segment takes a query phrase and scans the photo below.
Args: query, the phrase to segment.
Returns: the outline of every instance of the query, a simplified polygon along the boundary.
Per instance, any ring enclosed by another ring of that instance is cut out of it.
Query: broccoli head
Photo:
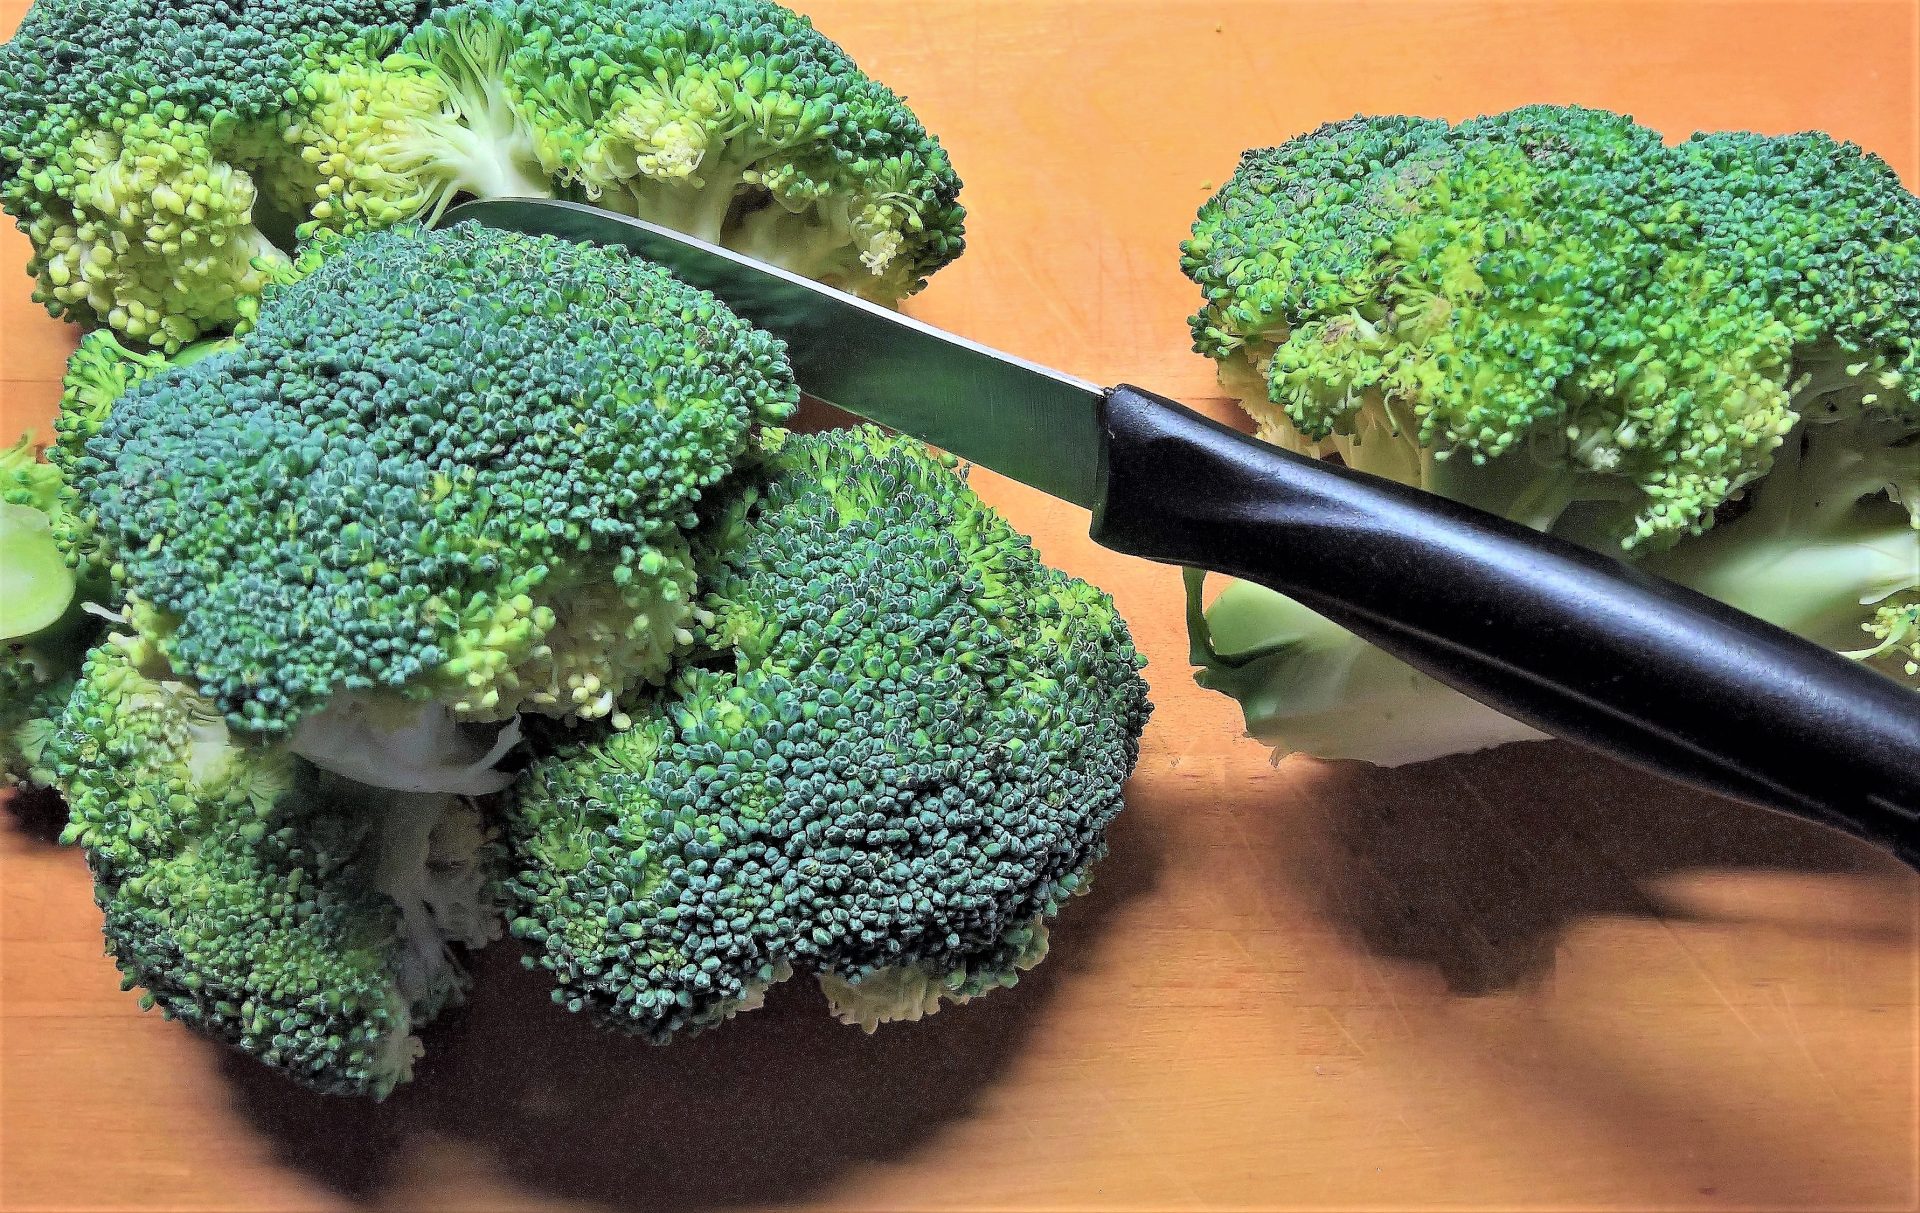
[[[755,424],[784,418],[798,400],[781,347],[705,294],[622,252],[465,224],[435,233],[407,225],[372,235],[321,240],[301,259],[307,275],[268,289],[255,327],[235,342],[133,381],[102,417],[68,419],[81,448],[68,470],[94,536],[125,591],[127,620],[237,732],[291,740],[297,751],[360,781],[409,790],[486,791],[495,752],[460,742],[460,721],[505,721],[522,712],[583,719],[617,716],[622,695],[663,678],[697,622],[688,534],[703,494],[731,471]]]
[[[489,865],[499,854],[475,804],[460,797],[380,792],[324,773],[279,747],[237,740],[214,705],[152,665],[142,641],[118,635],[92,650],[47,746],[70,809],[63,841],[86,847],[108,944],[128,987],[143,987],[143,1003],[322,1091],[383,1096],[409,1076],[421,1046],[413,1030],[464,996],[467,980],[456,954],[497,937],[501,921],[490,899]]]
[[[1448,496],[1645,565],[1911,680],[1920,657],[1920,508],[1914,471],[1920,461],[1920,204],[1879,158],[1823,135],[1702,134],[1675,146],[1619,114],[1537,105],[1457,124],[1407,117],[1359,117],[1245,156],[1232,180],[1202,209],[1182,261],[1204,297],[1192,334],[1269,441]],[[1203,614],[1191,579],[1201,679],[1241,698],[1256,735],[1325,756],[1417,758],[1534,734],[1447,691],[1269,590],[1235,583]]]
[[[1129,634],[1106,595],[1041,563],[1028,542],[968,491],[960,473],[916,444],[868,428],[809,437],[775,436],[699,534],[705,648],[619,732],[588,732],[544,755],[506,796],[510,928],[557,981],[556,1001],[655,1040],[713,1024],[758,1002],[764,988],[795,970],[819,975],[841,1017],[870,1027],[1009,985],[1046,950],[1046,922],[1087,880],[1134,763],[1149,704]]]
[[[297,196],[286,168],[301,162],[284,134],[294,121],[299,86],[309,74],[354,57],[384,54],[420,15],[417,0],[36,0],[12,39],[0,47],[0,202],[31,240],[38,299],[55,315],[112,328],[140,342],[173,349],[199,332],[231,326],[267,277],[257,258],[276,261],[318,197]]]
[[[325,97],[313,109],[314,130],[297,132],[327,200],[315,214],[326,225],[385,224],[397,216],[435,214],[457,195],[566,194],[688,232],[884,302],[896,302],[962,251],[963,211],[956,201],[959,185],[945,153],[896,94],[867,76],[804,17],[765,0],[617,0],[585,7],[574,0],[476,0],[443,8],[410,35],[393,56],[317,86]]]
[[[0,201],[30,237],[39,298],[54,312],[172,353],[197,335],[242,324],[301,236],[433,221],[456,197],[555,196],[591,200],[714,239],[888,303],[899,300],[962,250],[962,211],[948,157],[897,95],[868,77],[805,19],[766,0],[497,0],[449,5],[433,0],[38,0],[0,56]]]

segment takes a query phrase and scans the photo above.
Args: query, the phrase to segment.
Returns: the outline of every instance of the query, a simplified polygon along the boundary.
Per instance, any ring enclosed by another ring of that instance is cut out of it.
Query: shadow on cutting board
[[[57,847],[59,838],[68,821],[66,806],[59,793],[48,789],[26,787],[0,791],[0,802],[4,804],[15,830],[20,837],[46,847]]]
[[[1291,824],[1290,873],[1319,912],[1358,945],[1379,957],[1431,966],[1455,994],[1480,995],[1526,985],[1549,974],[1561,935],[1584,919],[1602,915],[1685,919],[1690,912],[1663,900],[1655,886],[1665,878],[1706,870],[1839,874],[1883,883],[1890,904],[1907,896],[1911,875],[1903,865],[1862,842],[1813,824],[1695,792],[1562,743],[1528,743],[1389,771],[1353,763],[1321,764],[1310,784],[1316,813]]]
[[[1091,892],[1067,906],[1054,924],[1051,957],[1013,988],[914,1024],[895,1025],[870,1036],[832,1020],[813,980],[798,978],[771,991],[766,1007],[690,1039],[659,1048],[606,1030],[551,1003],[547,975],[521,967],[517,945],[507,940],[480,954],[472,1003],[426,1031],[427,1051],[413,1081],[381,1104],[313,1095],[238,1054],[223,1054],[222,1066],[237,1109],[271,1144],[279,1162],[348,1197],[372,1203],[404,1176],[419,1183],[419,1145],[433,1137],[460,1143],[485,1171],[467,1180],[496,1199],[501,1181],[543,1196],[660,1213],[795,1202],[865,1162],[899,1161],[942,1128],[963,1119],[1019,1055],[1054,991],[1090,958],[1116,909],[1151,888],[1158,862],[1149,830],[1124,813],[1110,831],[1112,849]],[[458,1208],[461,1196],[442,1189],[436,1198]]]

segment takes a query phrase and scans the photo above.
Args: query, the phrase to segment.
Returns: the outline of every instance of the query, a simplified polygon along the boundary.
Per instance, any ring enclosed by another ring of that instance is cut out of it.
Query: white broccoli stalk
[[[496,768],[522,737],[518,718],[510,719],[487,743],[475,739],[472,726],[457,722],[452,709],[436,702],[416,703],[352,692],[336,692],[323,710],[304,717],[294,728],[287,747],[320,768],[369,786],[406,792],[480,796],[500,791],[513,781],[513,774]]]

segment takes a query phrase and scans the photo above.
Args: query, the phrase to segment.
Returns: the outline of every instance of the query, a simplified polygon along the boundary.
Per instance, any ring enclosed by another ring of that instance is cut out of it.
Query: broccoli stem
[[[1768,476],[1752,489],[1748,512],[1644,562],[1649,571],[1683,582],[1715,598],[1832,648],[1857,648],[1867,606],[1920,586],[1920,539],[1907,508],[1886,493],[1898,486],[1900,475],[1920,476],[1920,449],[1873,443],[1870,422],[1854,420],[1808,422],[1783,445]]]
[[[464,995],[469,980],[454,951],[454,945],[478,948],[498,937],[501,927],[481,858],[490,841],[474,803],[460,796],[381,791],[328,780],[324,781],[344,798],[358,799],[379,822],[379,854],[373,885],[396,905],[401,913],[395,981],[413,1016],[428,1020]]]
[[[696,177],[664,180],[641,175],[622,180],[620,192],[603,203],[653,223],[672,228],[712,244],[728,244],[728,224],[746,172],[760,156],[758,148],[735,152],[709,166],[703,164]]]
[[[1911,529],[1898,524],[1855,538],[1835,538],[1819,541],[1743,542],[1737,526],[1709,552],[1687,551],[1670,567],[1658,561],[1652,571],[1680,579],[1714,598],[1834,649],[1859,645],[1863,608],[1911,586],[1916,578],[1916,536]]]
[[[804,277],[819,279],[844,277],[851,270],[860,268],[857,250],[850,246],[847,230],[828,221],[817,206],[795,213],[776,201],[737,219],[726,236],[728,247]]]
[[[380,857],[374,880],[375,888],[395,902],[401,912],[400,949],[396,982],[410,1005],[435,999],[453,959],[447,939],[437,927],[424,896],[430,837],[449,808],[449,797],[428,795],[361,793],[380,820]]]
[[[1204,575],[1188,575],[1190,629],[1199,684],[1230,695],[1242,704],[1248,735],[1276,748],[1276,758],[1297,752],[1325,759],[1356,759],[1383,766],[1398,766],[1545,736],[1537,731],[1463,695],[1361,640],[1349,631],[1279,593],[1253,583],[1233,582],[1204,613],[1200,604]]]
[[[551,197],[553,185],[536,165],[516,123],[506,130],[483,125],[467,125],[458,114],[448,114],[423,123],[403,141],[379,146],[377,158],[382,168],[403,177],[423,181],[427,200],[420,221],[431,226],[459,196],[489,197]]]
[[[268,237],[256,223],[247,227],[235,237],[231,235],[226,239],[229,246],[228,253],[237,254],[235,262],[250,262],[257,258],[265,258],[274,262],[286,261],[286,251]],[[188,341],[199,334],[193,334],[181,339]]]
[[[299,721],[288,742],[289,748],[322,769],[372,787],[406,792],[487,795],[512,783],[513,774],[496,768],[521,738],[518,719],[508,721],[486,748],[463,732],[450,709],[440,704],[397,701],[375,693],[342,691],[335,694],[324,709]]]
[[[541,164],[534,135],[505,88],[505,62],[509,49],[500,30],[465,22],[416,48],[435,68],[447,95],[441,113],[412,123],[401,137],[375,140],[368,155],[383,170],[420,185],[425,198],[420,220],[431,226],[460,195],[479,197],[551,197],[555,187]]]

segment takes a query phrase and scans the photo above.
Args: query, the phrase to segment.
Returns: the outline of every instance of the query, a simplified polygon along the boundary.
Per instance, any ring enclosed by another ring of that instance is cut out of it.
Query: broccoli
[[[409,1078],[421,1045],[413,1030],[463,997],[468,983],[456,954],[499,936],[489,868],[499,851],[475,804],[458,796],[376,792],[320,771],[281,748],[232,737],[217,709],[180,681],[149,671],[153,658],[139,639],[117,635],[92,650],[47,746],[70,808],[63,841],[85,846],[108,945],[128,987],[144,987],[142,1002],[321,1091],[382,1096]]]
[[[702,294],[622,252],[463,224],[439,232],[403,224],[376,233],[321,237],[269,285],[247,332],[162,355],[92,333],[70,365],[51,465],[16,458],[8,492],[31,499],[61,575],[103,579],[62,673],[0,662],[0,759],[68,798],[66,841],[85,849],[111,955],[146,1003],[320,1091],[382,1097],[411,1076],[423,1024],[467,994],[463,957],[510,927],[555,977],[559,1001],[655,1041],[701,1029],[760,1003],[767,987],[798,972],[816,975],[836,1016],[870,1030],[1010,985],[1046,954],[1049,921],[1100,857],[1149,711],[1139,657],[1107,596],[1042,564],[1028,542],[972,495],[951,460],[873,428],[800,438],[773,429],[798,399],[781,346]]]
[[[125,621],[241,735],[287,741],[296,752],[354,780],[402,790],[486,793],[506,780],[493,767],[517,735],[513,724],[480,738],[467,722],[510,722],[520,713],[620,721],[623,696],[664,678],[698,622],[688,532],[703,494],[730,473],[755,424],[783,419],[798,401],[781,346],[701,292],[622,252],[463,224],[433,233],[409,224],[367,236],[322,238],[300,258],[304,275],[268,288],[252,331],[201,356],[142,374],[100,416],[87,392],[69,391],[63,458],[89,534],[125,591]],[[110,352],[86,382],[117,383]]]
[[[63,473],[104,422],[113,402],[134,383],[173,363],[189,361],[217,343],[203,342],[167,359],[156,353],[131,353],[104,328],[85,335],[68,364],[54,441],[43,463],[28,436],[0,454],[0,784],[54,785],[55,773],[42,762],[47,738],[72,688],[85,654],[103,631],[102,618],[115,617],[119,604],[108,555],[95,540],[88,503],[76,494]]]
[[[959,185],[945,153],[895,93],[865,75],[804,17],[764,0],[616,0],[584,7],[576,0],[474,0],[437,11],[377,66],[328,82],[327,100],[313,109],[316,134],[298,133],[324,182],[320,223],[385,225],[396,216],[435,215],[456,195],[564,194],[661,223],[889,304],[914,291],[963,249]]]
[[[1702,134],[1675,146],[1619,114],[1537,105],[1459,124],[1409,117],[1359,117],[1245,156],[1232,180],[1202,208],[1181,262],[1204,296],[1192,333],[1268,441],[1436,492],[1640,564],[1920,685],[1920,296],[1920,205],[1879,158],[1823,135]],[[1251,733],[1283,749],[1394,764],[1539,735],[1413,671],[1275,592],[1235,582],[1203,611],[1202,577],[1190,574],[1190,620],[1200,680],[1241,700]]]
[[[458,196],[560,196],[590,200],[723,242],[890,304],[910,293],[963,249],[959,184],[943,151],[898,96],[868,77],[805,19],[765,0],[499,0],[451,5],[430,0],[265,0],[215,5],[199,0],[38,0],[0,56],[0,202],[30,236],[39,297],[52,311],[171,353],[197,336],[245,323],[260,289],[285,267],[298,237],[432,221]]]
[[[951,465],[910,442],[869,428],[804,437],[773,434],[704,525],[695,545],[707,621],[672,685],[635,709],[630,730],[586,732],[542,754],[505,798],[509,928],[556,979],[555,1001],[656,1041],[709,1026],[758,1003],[766,987],[796,970],[818,975],[840,1017],[870,1028],[1009,985],[1046,950],[1046,923],[1101,857],[1149,708],[1136,649],[1106,595],[1041,563],[1026,540],[974,496]]]
[[[21,783],[49,787],[53,775],[41,761],[47,734],[71,690],[83,653],[101,627],[85,606],[96,591],[99,579],[78,577],[65,558],[60,539],[69,519],[64,483],[57,467],[40,460],[29,438],[24,437],[12,447],[0,451],[0,788]]]
[[[38,298],[54,315],[112,328],[136,341],[173,350],[199,333],[231,326],[266,279],[266,265],[279,260],[318,197],[300,194],[292,169],[304,163],[286,135],[297,117],[297,90],[310,74],[389,50],[420,15],[415,0],[36,0],[12,39],[0,47],[0,202],[31,240]]]
[[[56,535],[56,518],[61,509],[62,483],[58,469],[40,460],[29,437],[23,436],[14,446],[0,450],[0,641],[31,636],[58,622],[70,608],[77,592],[76,579],[66,562]]]

